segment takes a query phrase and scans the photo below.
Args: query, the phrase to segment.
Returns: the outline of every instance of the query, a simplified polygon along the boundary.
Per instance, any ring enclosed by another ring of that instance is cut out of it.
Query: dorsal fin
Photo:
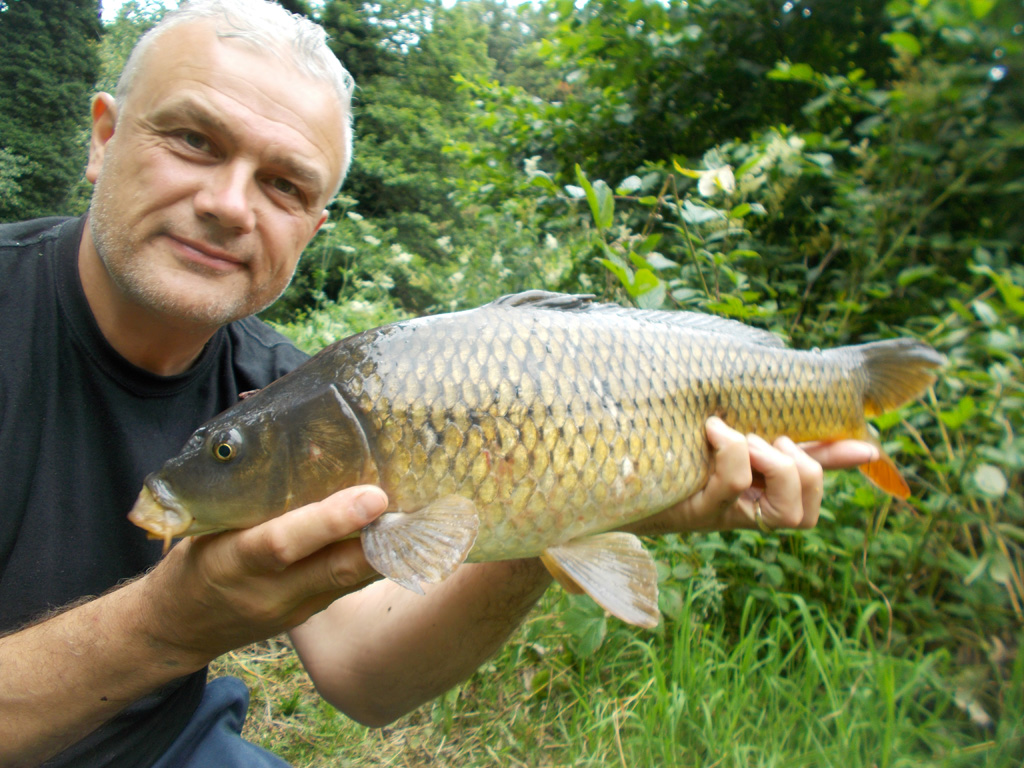
[[[765,346],[786,348],[785,342],[773,333],[749,326],[741,322],[703,313],[684,311],[639,310],[610,303],[598,303],[593,294],[567,294],[538,290],[531,290],[519,293],[506,295],[493,301],[489,306],[508,308],[523,308],[578,312],[597,312],[627,316],[636,321],[670,325],[699,332],[722,334]]]
[[[569,294],[538,290],[529,290],[518,293],[503,295],[490,303],[491,306],[502,307],[525,307],[545,309],[558,309],[571,310],[601,306],[595,303],[595,294]]]

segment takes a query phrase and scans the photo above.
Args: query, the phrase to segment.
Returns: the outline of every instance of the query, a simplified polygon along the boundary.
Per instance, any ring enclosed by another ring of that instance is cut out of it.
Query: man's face
[[[240,41],[217,39],[212,22],[195,22],[170,29],[155,41],[119,114],[109,96],[100,95],[93,105],[94,129],[87,176],[95,185],[90,214],[91,239],[113,282],[127,300],[161,314],[170,322],[210,328],[253,313],[272,303],[287,286],[303,248],[326,218],[324,209],[337,182],[343,162],[342,121],[346,118],[331,86],[308,77],[275,56],[256,52]]]

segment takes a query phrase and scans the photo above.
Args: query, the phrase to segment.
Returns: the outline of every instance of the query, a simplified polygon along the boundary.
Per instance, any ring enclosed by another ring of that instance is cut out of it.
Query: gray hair
[[[168,13],[136,43],[122,71],[116,87],[115,100],[120,109],[133,87],[146,52],[162,34],[179,25],[212,18],[219,22],[216,31],[218,37],[241,40],[261,52],[268,53],[288,62],[314,79],[330,84],[334,90],[346,119],[341,127],[344,156],[338,187],[346,175],[352,154],[353,135],[351,109],[351,100],[355,85],[352,77],[328,46],[326,32],[319,25],[268,0],[189,0]]]

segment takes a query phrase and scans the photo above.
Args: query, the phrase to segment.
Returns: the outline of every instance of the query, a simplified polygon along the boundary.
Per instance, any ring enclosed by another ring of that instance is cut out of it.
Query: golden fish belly
[[[364,421],[382,486],[396,511],[414,511],[439,498],[454,494],[474,501],[481,527],[469,560],[482,561],[535,555],[554,544],[641,519],[697,492],[707,480],[712,459],[703,428],[709,415],[720,415],[734,428],[772,438],[785,433],[796,440],[862,435],[864,428],[862,379],[855,356],[787,350],[717,333],[704,333],[660,323],[638,322],[626,316],[596,313],[519,312],[513,324],[498,310],[476,312],[475,322],[438,322],[394,328],[369,342],[359,357],[350,357],[337,373],[347,398]]]

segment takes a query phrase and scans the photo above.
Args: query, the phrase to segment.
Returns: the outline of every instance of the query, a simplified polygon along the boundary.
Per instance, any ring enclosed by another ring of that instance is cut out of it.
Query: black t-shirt
[[[43,219],[0,227],[0,632],[13,630],[83,596],[98,595],[158,562],[162,543],[150,540],[126,518],[146,475],[176,453],[199,425],[237,401],[240,392],[261,388],[305,360],[306,356],[262,322],[250,317],[218,331],[190,371],[171,377],[157,376],[127,363],[105,340],[89,309],[78,274],[77,261],[83,219]],[[201,697],[206,672],[185,677],[143,700],[47,765],[141,767],[151,765],[182,728]]]

